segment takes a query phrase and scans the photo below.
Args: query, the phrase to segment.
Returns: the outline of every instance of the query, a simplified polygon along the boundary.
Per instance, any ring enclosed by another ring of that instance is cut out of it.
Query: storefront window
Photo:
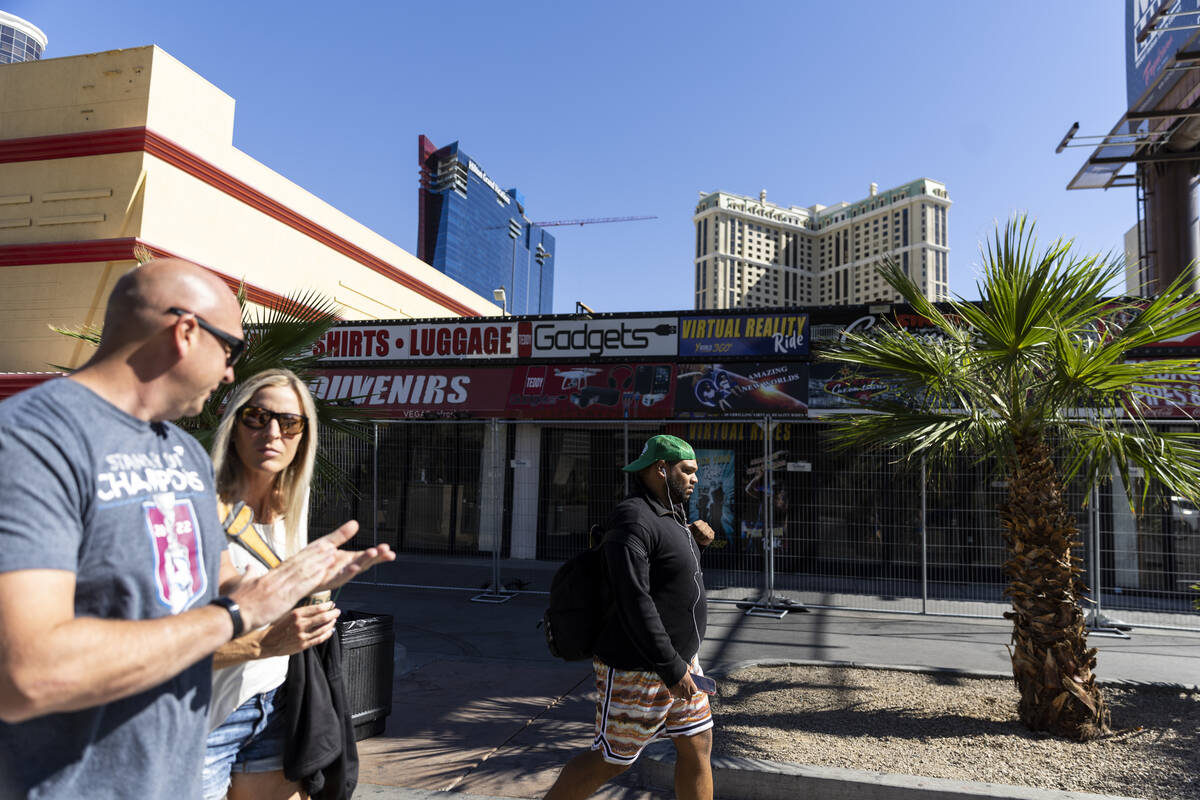
[[[379,476],[380,487],[379,516],[380,540],[388,542],[400,550],[461,555],[475,554],[478,550],[480,522],[480,464],[486,428],[484,424],[405,423],[382,425],[380,429]]]

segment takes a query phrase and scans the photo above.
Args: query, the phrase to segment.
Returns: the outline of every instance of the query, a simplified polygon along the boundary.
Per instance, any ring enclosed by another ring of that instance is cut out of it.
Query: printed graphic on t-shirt
[[[199,472],[190,468],[185,462],[186,452],[182,446],[174,446],[173,452],[113,453],[104,457],[104,470],[97,475],[97,498],[104,503],[134,497],[140,494],[155,492],[186,491],[203,491],[206,485]]]
[[[178,500],[171,491],[154,495],[152,500],[142,504],[156,559],[155,574],[159,599],[175,613],[185,610],[192,601],[206,591],[206,574],[203,568],[202,544],[197,525],[197,516],[190,499]]]

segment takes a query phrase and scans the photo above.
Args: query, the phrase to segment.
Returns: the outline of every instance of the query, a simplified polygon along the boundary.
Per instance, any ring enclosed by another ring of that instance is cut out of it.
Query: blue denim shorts
[[[286,735],[285,710],[286,701],[282,686],[268,692],[253,696],[238,708],[219,726],[208,734],[202,780],[204,800],[221,800],[228,790],[233,772],[259,773],[282,770]]]

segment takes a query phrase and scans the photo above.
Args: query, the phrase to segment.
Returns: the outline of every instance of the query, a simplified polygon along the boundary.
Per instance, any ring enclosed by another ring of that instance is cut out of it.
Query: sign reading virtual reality
[[[682,317],[679,321],[679,357],[725,358],[744,356],[785,358],[791,356],[806,356],[809,352],[809,319],[806,313],[793,314],[706,316]]]

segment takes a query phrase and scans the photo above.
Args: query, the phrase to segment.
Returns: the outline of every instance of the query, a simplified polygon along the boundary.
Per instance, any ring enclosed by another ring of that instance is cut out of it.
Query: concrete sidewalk
[[[549,655],[537,624],[546,603],[545,596],[519,595],[503,605],[472,603],[469,592],[402,589],[357,583],[344,588],[338,603],[343,608],[393,615],[397,642],[397,666],[393,710],[384,735],[358,743],[361,760],[359,798],[425,798],[432,792],[451,790],[469,796],[532,798],[543,796],[565,761],[591,744],[593,706],[590,663],[563,663]],[[707,637],[700,655],[707,671],[721,673],[740,663],[765,659],[927,667],[1011,674],[1007,650],[1010,627],[1008,621],[829,611],[790,614],[781,620],[746,616],[733,605],[711,604]],[[1100,679],[1192,684],[1200,677],[1200,635],[1135,629],[1130,640],[1093,637],[1091,643],[1100,649],[1098,672]],[[603,798],[647,798],[665,795],[639,788],[635,769],[595,796]]]

